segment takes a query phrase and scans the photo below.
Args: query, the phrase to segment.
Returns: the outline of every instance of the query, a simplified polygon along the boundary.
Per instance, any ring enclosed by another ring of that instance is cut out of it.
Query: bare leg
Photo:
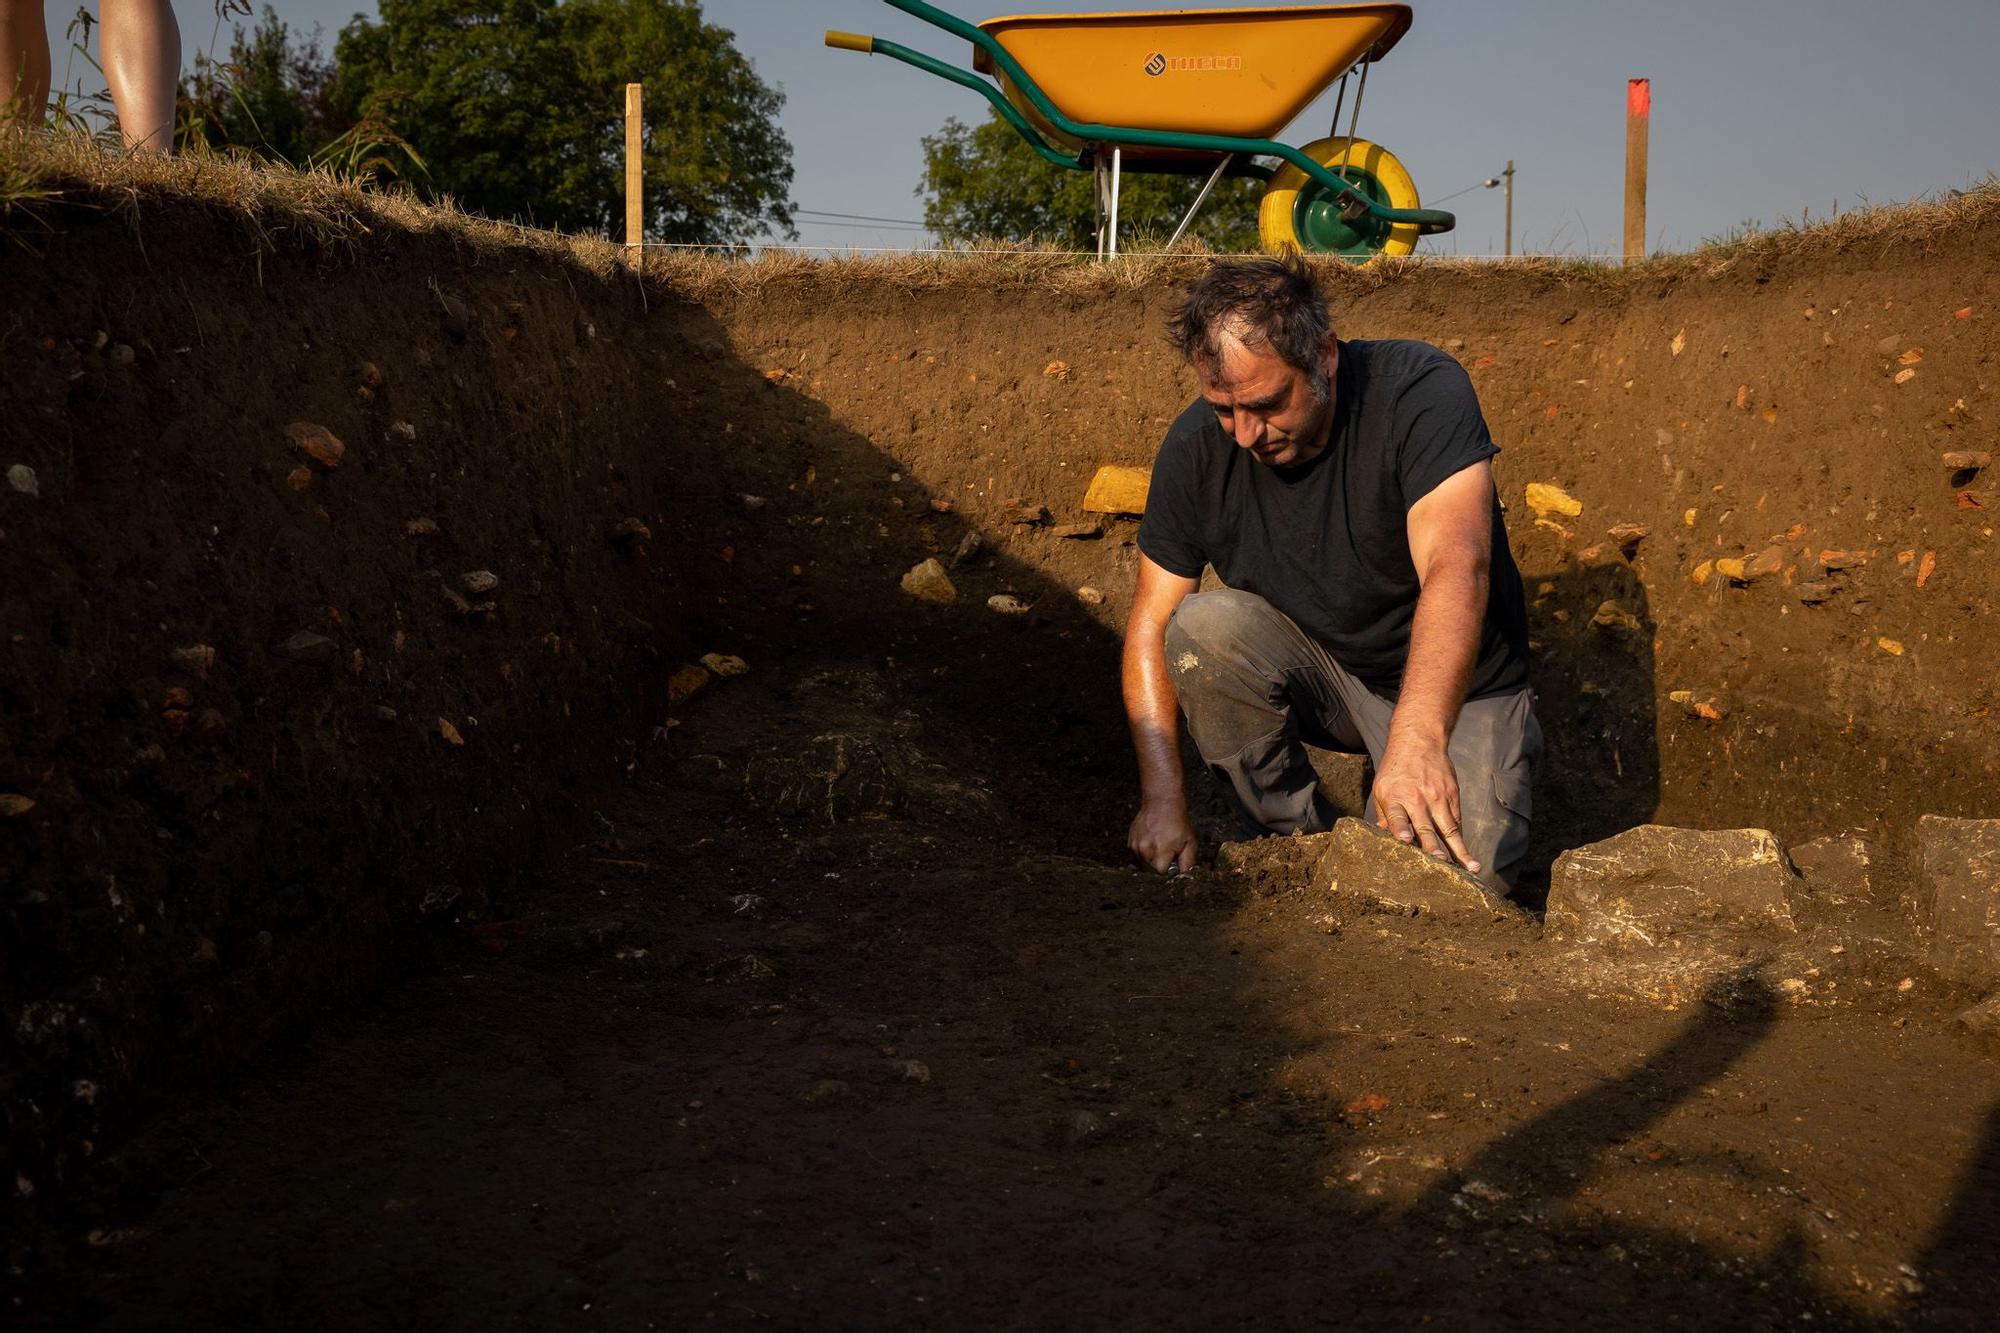
[[[51,59],[43,17],[43,0],[0,0],[0,131],[10,127],[34,128],[42,124],[51,78]]]
[[[104,64],[127,149],[171,153],[181,56],[179,28],[168,0],[101,0]]]

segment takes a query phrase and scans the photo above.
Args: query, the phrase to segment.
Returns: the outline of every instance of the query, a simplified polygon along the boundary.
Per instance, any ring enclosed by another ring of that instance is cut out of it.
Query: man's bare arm
[[[1411,552],[1421,585],[1402,684],[1374,790],[1378,822],[1405,841],[1417,842],[1434,857],[1450,856],[1476,873],[1481,867],[1471,859],[1462,839],[1458,783],[1447,754],[1448,740],[1469,687],[1480,644],[1490,584],[1493,482],[1490,463],[1482,461],[1453,475],[1412,506],[1406,523]]]
[[[1142,553],[1133,602],[1127,621],[1122,663],[1122,689],[1140,774],[1141,807],[1129,831],[1128,842],[1135,859],[1155,870],[1192,869],[1197,845],[1188,813],[1179,745],[1179,704],[1166,668],[1164,638],[1167,622],[1180,603],[1198,587],[1198,580],[1174,575]]]

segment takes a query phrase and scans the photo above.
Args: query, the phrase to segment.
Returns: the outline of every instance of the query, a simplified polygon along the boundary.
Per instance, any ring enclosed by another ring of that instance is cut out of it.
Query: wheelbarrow
[[[1224,175],[1265,180],[1259,211],[1259,239],[1266,250],[1334,254],[1359,262],[1380,254],[1408,254],[1420,235],[1452,230],[1452,213],[1422,208],[1414,182],[1394,154],[1355,135],[1369,67],[1388,53],[1412,23],[1408,4],[1382,3],[1002,17],[973,25],[920,0],[885,0],[889,5],[973,43],[971,72],[879,37],[828,31],[827,46],[893,58],[981,93],[1039,156],[1063,168],[1094,171],[1098,188],[1098,254],[1117,255],[1120,178],[1127,170],[1207,177],[1167,246],[1179,240]],[[1297,148],[1273,139],[1311,101],[1338,80],[1332,135]],[[1358,73],[1347,133],[1338,133],[1349,77]],[[1280,158],[1274,168],[1255,159]]]

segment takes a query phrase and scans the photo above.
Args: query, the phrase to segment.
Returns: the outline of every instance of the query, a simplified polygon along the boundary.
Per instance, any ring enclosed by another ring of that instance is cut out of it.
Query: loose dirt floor
[[[1066,523],[1095,464],[1144,461],[1189,388],[1156,337],[1183,270],[1131,279],[822,274],[634,309],[629,287],[468,257],[458,274],[412,239],[408,271],[358,265],[352,282],[405,282],[408,308],[300,361],[301,384],[379,361],[424,440],[532,357],[571,368],[607,414],[629,393],[660,433],[619,442],[619,490],[590,521],[642,516],[658,539],[587,579],[678,580],[654,689],[687,647],[741,654],[750,665],[623,736],[558,853],[424,920],[437,961],[261,1052],[218,1090],[179,1093],[104,1151],[52,1223],[8,1247],[14,1316],[44,1326],[1263,1325],[1986,1327],[2000,1294],[2000,1064],[1953,1029],[1968,998],[1905,957],[1799,936],[1780,956],[1752,940],[1692,990],[1555,947],[1536,922],[1450,923],[1326,897],[1280,875],[1144,875],[1123,864],[1135,784],[1116,699],[1117,636],[1135,559],[1128,521],[1076,542],[1006,519],[1008,501],[1044,502]],[[1347,333],[1432,337],[1468,363],[1502,444],[1502,491],[1534,610],[1550,761],[1538,798],[1536,860],[1656,815],[1704,827],[1770,826],[1794,841],[1861,825],[1892,844],[1920,812],[1991,814],[1989,473],[1955,478],[1936,459],[1987,429],[1992,202],[1979,237],[1930,252],[1867,233],[1628,279],[1544,269],[1345,276],[1336,285]],[[456,484],[423,502],[503,515],[507,429],[540,448],[555,380],[495,407],[490,437],[453,442]],[[341,257],[287,266],[257,251],[256,289],[229,301],[246,339],[285,302],[305,321],[341,298]],[[909,602],[896,577],[972,534],[985,546],[955,566],[956,607]],[[481,552],[510,588],[568,561],[493,525]],[[1518,502],[1528,480],[1562,483],[1589,506],[1582,521],[1536,525]],[[1690,569],[1777,543],[1794,566],[1760,580],[1691,579]],[[521,687],[524,711],[618,684],[607,649],[565,685]],[[499,676],[502,652],[453,620],[449,676]],[[473,337],[437,331],[437,272],[471,294]],[[549,434],[580,478],[599,471],[591,439]],[[247,250],[181,256],[248,284]],[[546,626],[502,595],[498,623],[530,640]],[[1604,600],[1622,600],[1641,628],[1592,625]],[[1635,552],[1598,535],[1621,520],[1650,529]],[[1212,800],[1199,814],[1211,853],[1228,822]],[[1907,877],[1879,885],[1885,913],[1906,905]],[[381,563],[415,584],[385,525]],[[702,459],[701,486],[672,485],[681,458]],[[1001,591],[1033,604],[1019,617],[986,610]],[[602,530],[551,545],[602,552]]]
[[[55,1312],[112,1327],[178,1323],[319,1327],[986,1324],[1063,1326],[1472,1322],[1481,1325],[1982,1326],[1996,1291],[1991,1251],[2000,1228],[2000,1069],[1958,1046],[1923,993],[1829,1013],[1794,1009],[1754,963],[1678,1005],[1582,983],[1537,956],[1533,929],[1447,927],[1199,874],[1172,882],[1117,867],[1105,833],[1125,807],[1119,781],[1024,763],[1017,736],[1036,700],[1027,678],[1068,665],[1030,637],[998,634],[981,644],[987,671],[954,683],[964,649],[915,636],[848,663],[775,663],[660,744],[600,805],[600,836],[572,851],[508,926],[474,931],[437,972],[326,1028],[260,1076],[152,1127],[135,1150],[126,1199],[50,1274]],[[755,766],[806,706],[837,740],[761,787]],[[952,723],[959,691],[1004,703],[982,735]],[[831,793],[841,819],[786,816]],[[884,811],[900,789],[930,817]]]

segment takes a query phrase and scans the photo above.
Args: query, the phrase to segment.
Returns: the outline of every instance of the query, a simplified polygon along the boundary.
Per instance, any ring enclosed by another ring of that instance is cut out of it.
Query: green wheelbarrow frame
[[[922,0],[885,0],[889,5],[972,43],[1023,93],[1048,122],[1065,135],[1088,146],[1074,157],[1051,146],[996,84],[974,73],[886,39],[829,30],[824,37],[828,47],[884,55],[980,93],[1039,156],[1063,169],[1098,170],[1102,161],[1090,145],[1154,147],[1223,155],[1167,245],[1179,240],[1217,181],[1225,174],[1269,180],[1271,170],[1244,159],[1261,156],[1281,157],[1341,200],[1341,214],[1352,222],[1366,216],[1386,224],[1414,225],[1420,235],[1449,231],[1457,224],[1452,212],[1434,209],[1396,209],[1381,204],[1295,147],[1267,139],[1139,129],[1074,121],[1055,105],[1002,44],[985,31]],[[1134,169],[1175,174],[1197,175],[1172,162],[1150,162]],[[1113,193],[1111,253],[1115,254],[1115,197]]]

